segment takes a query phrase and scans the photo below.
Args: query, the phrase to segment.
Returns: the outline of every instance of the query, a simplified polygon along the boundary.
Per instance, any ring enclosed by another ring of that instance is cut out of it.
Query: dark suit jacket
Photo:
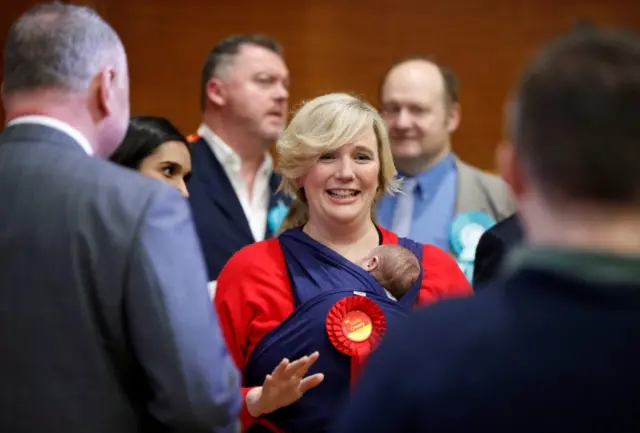
[[[131,433],[168,431],[211,432],[229,431],[234,428],[241,401],[238,373],[228,355],[207,292],[204,265],[187,203],[174,189],[129,170],[88,155],[70,136],[59,130],[36,124],[20,124],[6,128],[0,135],[0,251],[0,370],[3,378],[0,393],[0,431],[16,433]]]
[[[510,217],[498,223],[490,229],[485,232],[480,239],[476,251],[473,280],[474,291],[478,292],[478,288],[497,277],[501,269],[504,258],[511,249],[522,241],[523,237],[523,233],[520,221],[516,213]]]
[[[215,156],[207,143],[202,137],[190,144],[191,150],[193,171],[188,186],[190,196],[189,200],[197,232],[201,242],[207,267],[209,281],[217,280],[219,273],[232,255],[241,248],[255,242],[254,238],[240,202],[221,164]],[[274,173],[270,180],[270,188],[272,193],[269,210],[281,204],[288,207],[292,199],[282,194],[276,193],[281,177]],[[266,238],[272,237],[275,233],[267,223]]]

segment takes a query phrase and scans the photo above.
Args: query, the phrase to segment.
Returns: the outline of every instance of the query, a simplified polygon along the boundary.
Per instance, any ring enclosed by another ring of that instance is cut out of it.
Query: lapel
[[[280,221],[287,213],[292,200],[291,198],[277,191],[281,182],[282,177],[273,171],[269,181],[270,195],[267,217],[267,222],[266,226],[265,239],[273,237],[277,232],[279,228],[279,223],[277,227],[272,223],[273,219]],[[275,212],[283,212],[282,218],[278,218],[272,215]]]
[[[481,187],[480,183],[472,168],[460,160],[456,156],[455,160],[458,178],[455,211],[455,215],[466,212],[477,211],[482,211],[492,215],[492,211],[487,205],[485,193]]]
[[[225,172],[223,167],[213,153],[208,144],[202,137],[192,144],[192,159],[197,166],[198,176],[203,183],[204,189],[212,202],[223,216],[227,219],[230,225],[237,227],[240,233],[252,243],[255,242],[250,227],[238,198]]]

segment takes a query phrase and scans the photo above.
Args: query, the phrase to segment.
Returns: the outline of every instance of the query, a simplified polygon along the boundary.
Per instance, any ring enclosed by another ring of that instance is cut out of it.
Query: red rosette
[[[325,321],[327,334],[330,341],[335,348],[342,353],[352,358],[352,381],[356,378],[368,354],[374,350],[382,339],[386,330],[386,319],[382,310],[373,300],[364,296],[353,295],[337,301],[329,310]]]

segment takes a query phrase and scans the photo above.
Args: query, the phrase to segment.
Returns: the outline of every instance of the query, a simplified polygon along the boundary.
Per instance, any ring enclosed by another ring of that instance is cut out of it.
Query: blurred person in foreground
[[[4,203],[0,218],[0,249],[5,252],[0,263],[0,368],[4,374],[0,394],[0,431],[16,433],[46,433],[228,432],[236,430],[240,401],[238,373],[227,352],[206,289],[206,273],[187,202],[176,189],[104,160],[115,151],[125,134],[129,120],[129,79],[125,50],[115,31],[89,8],[53,3],[34,7],[19,18],[10,29],[4,49],[3,101],[9,122],[0,134],[0,195]]]
[[[640,338],[640,81],[640,36],[631,32],[607,30],[568,33],[547,46],[529,65],[509,107],[507,120],[512,142],[500,151],[500,171],[515,193],[528,245],[508,257],[510,275],[468,299],[445,301],[423,310],[389,334],[379,351],[373,354],[337,433],[364,431],[371,433],[397,431],[462,432],[539,432],[543,431],[624,432],[640,430],[637,414],[640,398],[634,391],[640,384],[640,352],[635,344]]]

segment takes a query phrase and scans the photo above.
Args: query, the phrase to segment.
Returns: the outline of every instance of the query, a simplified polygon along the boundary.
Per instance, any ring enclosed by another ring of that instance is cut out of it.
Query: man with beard
[[[226,38],[217,44],[208,55],[202,72],[201,93],[202,123],[197,132],[191,138],[192,144],[193,174],[187,186],[194,219],[205,255],[212,295],[218,274],[231,255],[244,246],[274,235],[287,212],[289,200],[276,192],[281,179],[273,171],[273,163],[269,151],[285,127],[287,113],[289,73],[282,56],[282,49],[276,41],[264,35],[239,35]]]

